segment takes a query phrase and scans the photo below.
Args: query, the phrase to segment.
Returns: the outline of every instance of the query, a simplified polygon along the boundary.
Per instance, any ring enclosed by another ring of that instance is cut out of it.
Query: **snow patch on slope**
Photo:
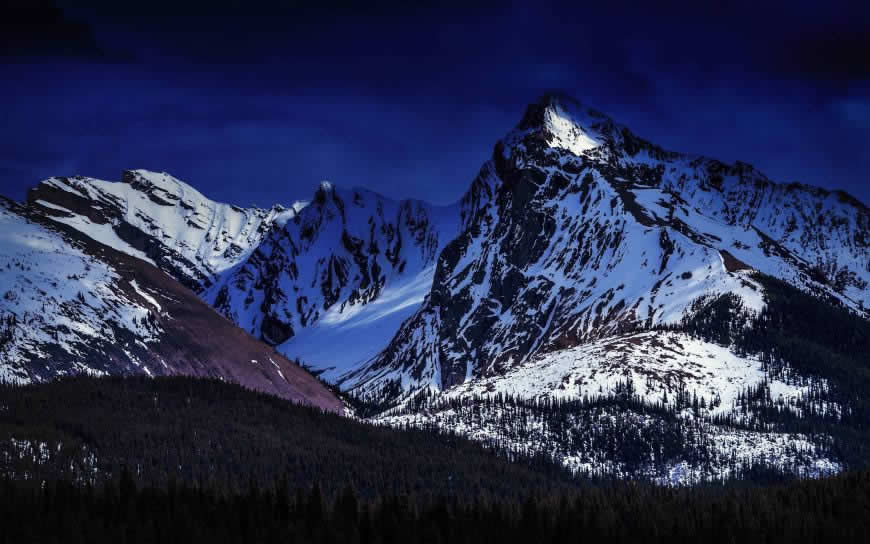
[[[563,104],[557,104],[545,111],[545,127],[551,136],[550,145],[564,149],[576,155],[581,155],[590,150],[600,146],[602,142],[591,134],[589,130],[585,128],[579,111],[569,112]]]
[[[434,265],[425,268],[416,275],[400,279],[395,285],[389,284],[375,300],[366,304],[355,304],[343,309],[333,306],[313,325],[303,328],[292,338],[277,348],[288,358],[297,358],[307,366],[316,370],[323,379],[330,382],[341,382],[342,377],[365,363],[386,347],[401,323],[416,311],[430,290],[434,269]]]
[[[612,394],[630,381],[636,395],[650,403],[662,402],[673,405],[681,388],[702,400],[712,414],[725,414],[735,409],[740,392],[767,382],[773,401],[782,400],[789,406],[810,393],[808,387],[769,379],[759,360],[752,356],[739,356],[725,347],[679,333],[650,331],[605,339],[540,356],[501,375],[481,378],[461,384],[445,392],[446,398],[460,398],[471,396],[509,395],[525,399],[549,398],[571,400]]]

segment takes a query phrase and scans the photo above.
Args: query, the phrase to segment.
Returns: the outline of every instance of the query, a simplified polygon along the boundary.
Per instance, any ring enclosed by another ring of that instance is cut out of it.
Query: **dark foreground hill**
[[[36,385],[0,386],[0,544],[28,542],[220,543],[225,542],[457,543],[608,542],[862,542],[870,530],[870,474],[864,472],[763,486],[737,484],[666,488],[647,484],[576,480],[547,461],[521,458],[510,461],[470,441],[421,430],[400,430],[369,425],[214,380],[179,377],[149,379],[139,378],[76,378]]]
[[[117,477],[124,466],[136,475],[138,483],[163,485],[172,480],[233,491],[246,489],[252,484],[268,488],[285,478],[292,487],[307,488],[318,482],[328,496],[350,485],[366,497],[387,493],[426,495],[455,495],[483,497],[519,497],[530,491],[545,493],[576,487],[576,483],[566,471],[547,461],[504,459],[467,440],[422,430],[402,430],[366,424],[216,380],[181,377],[161,378],[92,378],[80,377],[36,385],[0,387],[0,469],[14,479],[40,480],[62,478],[98,484]]]

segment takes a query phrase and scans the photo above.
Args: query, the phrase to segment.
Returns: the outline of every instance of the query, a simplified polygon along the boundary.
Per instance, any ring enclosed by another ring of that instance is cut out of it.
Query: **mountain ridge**
[[[830,372],[800,353],[798,328],[779,330],[767,321],[784,319],[789,300],[808,294],[801,308],[818,316],[829,315],[812,304],[841,309],[830,318],[860,335],[870,304],[870,213],[866,205],[842,192],[772,181],[751,166],[665,150],[576,100],[546,95],[528,107],[515,128],[499,141],[461,198],[450,206],[434,206],[418,200],[393,200],[368,190],[322,183],[309,201],[262,210],[216,203],[167,174],[131,170],[120,185],[87,178],[50,178],[31,192],[29,208],[39,216],[161,268],[242,329],[368,405],[366,419],[388,425],[458,428],[469,437],[537,450],[576,470],[645,476],[669,482],[721,477],[781,456],[794,471],[809,475],[839,470],[864,454],[845,454],[844,428],[863,421],[863,405],[846,382],[850,373]],[[852,377],[862,383],[861,362],[849,348],[809,339],[805,349],[856,371]],[[614,423],[631,442],[632,454],[621,458],[608,455],[604,430]],[[505,417],[520,413],[522,424]]]
[[[39,208],[58,222],[68,224],[95,239],[101,239],[131,255],[158,265],[188,287],[198,291],[213,282],[216,275],[244,259],[263,237],[273,223],[279,223],[293,216],[304,204],[297,202],[287,208],[276,204],[271,209],[247,208],[211,201],[191,186],[167,174],[137,170],[126,170],[118,183],[77,176],[73,178],[55,177],[44,181],[28,192],[27,203]]]
[[[159,265],[243,328],[351,389],[373,380],[362,373],[384,367],[389,354],[401,352],[404,359],[420,359],[420,349],[433,353],[434,339],[411,354],[400,349],[396,339],[380,338],[357,357],[329,354],[339,365],[318,357],[318,337],[347,333],[350,327],[329,327],[328,323],[354,323],[347,316],[377,299],[395,283],[400,294],[411,284],[414,303],[443,308],[453,296],[437,286],[458,258],[456,240],[496,220],[493,214],[517,215],[509,233],[512,254],[520,261],[536,262],[545,243],[522,233],[535,229],[556,233],[555,223],[573,215],[589,214],[590,198],[595,198],[601,222],[581,231],[615,247],[621,243],[626,224],[659,229],[659,274],[666,271],[672,253],[689,247],[675,248],[672,238],[686,236],[699,246],[715,247],[728,275],[740,273],[727,267],[758,268],[817,292],[831,294],[861,313],[870,300],[866,287],[870,263],[860,263],[860,251],[870,246],[867,207],[844,192],[772,182],[744,162],[727,165],[716,160],[667,151],[639,137],[604,114],[564,95],[546,94],[527,108],[516,128],[496,144],[493,154],[457,204],[439,207],[415,200],[394,201],[358,187],[346,189],[324,182],[310,201],[263,210],[214,203],[186,184],[166,174],[127,170],[120,184],[83,178],[50,178],[29,192],[28,201],[53,219],[99,239],[87,222],[109,225],[121,242],[111,237],[105,241]],[[621,299],[628,309],[605,302],[604,332],[567,330],[552,341],[557,349],[638,324],[638,303],[646,299],[651,305],[661,285],[655,283],[646,297]],[[208,226],[204,238],[215,245],[204,250],[161,216],[164,207],[180,210],[189,230]],[[418,367],[414,374],[426,373],[430,382],[451,385],[471,377],[471,369],[422,370]],[[821,235],[795,227],[798,221],[833,225],[838,244],[826,253]],[[535,210],[577,192],[583,205],[561,210],[561,219]],[[414,274],[403,275],[409,239],[419,246]],[[728,247],[716,232],[723,224],[743,231]],[[595,249],[587,244],[582,254],[560,250],[573,263],[588,261]],[[242,216],[228,232],[221,227],[232,220],[213,221],[217,211]],[[368,199],[368,207],[352,226],[344,215]],[[406,303],[383,329],[412,317]],[[785,228],[769,209],[793,208]],[[836,214],[832,199],[857,211],[844,219]],[[813,243],[820,248],[816,264],[809,261],[803,247]],[[651,306],[646,311],[645,326],[664,318]],[[518,348],[524,361],[539,348],[527,342]],[[605,206],[620,203],[619,217],[609,217]],[[513,283],[530,280],[515,268],[510,272]],[[770,236],[755,224],[779,230],[780,236]],[[311,243],[322,236],[329,239],[320,250]],[[742,277],[732,288],[739,290],[752,281]],[[622,281],[603,296],[615,299]],[[443,233],[436,224],[453,215]],[[129,186],[123,207],[117,194]],[[441,318],[433,314],[424,320],[431,326]],[[299,274],[315,281],[306,289]],[[760,246],[767,259],[750,254]],[[492,299],[503,307],[511,296]],[[837,258],[851,254],[851,261],[842,265]],[[157,207],[158,212],[142,213],[145,206]],[[431,275],[434,289],[423,291]],[[201,220],[211,211],[211,225]],[[384,216],[384,204],[395,209]],[[623,222],[617,231],[610,220]],[[577,280],[563,277],[576,289]],[[716,203],[736,199],[737,205]],[[850,227],[856,239],[847,240]]]

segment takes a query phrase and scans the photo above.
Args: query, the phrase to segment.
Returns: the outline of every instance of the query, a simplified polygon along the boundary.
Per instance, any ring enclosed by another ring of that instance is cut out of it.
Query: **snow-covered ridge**
[[[540,356],[641,328],[679,321],[696,298],[725,293],[737,293],[746,308],[757,310],[764,305],[763,293],[749,272],[754,269],[783,279],[805,290],[832,297],[861,313],[870,303],[870,222],[866,206],[842,194],[803,186],[775,184],[751,167],[665,151],[574,99],[548,95],[530,106],[517,127],[501,140],[459,204],[440,208],[416,201],[393,201],[369,191],[322,183],[311,202],[265,210],[215,203],[173,176],[138,170],[125,173],[122,183],[82,178],[51,178],[31,192],[30,204],[57,222],[75,228],[93,239],[154,264],[195,289],[210,304],[247,331],[359,393],[449,387],[484,377],[499,376]]]
[[[297,202],[289,208],[276,205],[270,209],[246,208],[212,201],[187,184],[165,173],[135,170],[125,172],[121,182],[112,182],[83,177],[69,178],[49,178],[30,192],[29,199],[32,204],[43,209],[58,222],[73,227],[94,239],[121,251],[156,264],[189,286],[209,285],[216,276],[228,270],[249,256],[273,225],[281,225],[295,215],[305,204]]]
[[[341,404],[333,394],[302,369],[228,322],[189,290],[152,265],[89,239],[73,228],[48,219],[39,208],[30,208],[0,199],[0,380],[21,383],[47,380],[69,375],[187,375],[219,378],[291,400],[313,404],[328,410],[341,411]],[[271,365],[253,365],[256,360],[268,360]]]
[[[212,201],[188,185],[169,175],[138,170],[125,172],[122,182],[110,182],[88,178],[50,178],[31,191],[29,202],[55,221],[76,229],[92,239],[160,267],[186,285],[200,292],[203,298],[248,332],[273,344],[282,344],[281,351],[327,373],[333,379],[377,354],[385,347],[401,322],[417,309],[429,289],[439,250],[458,233],[457,206],[438,207],[411,200],[397,202],[362,188],[344,189],[322,181],[311,202],[299,201],[288,208],[275,204],[270,210],[244,208]],[[353,338],[357,350],[337,349],[348,335]],[[323,339],[337,339],[323,350]]]

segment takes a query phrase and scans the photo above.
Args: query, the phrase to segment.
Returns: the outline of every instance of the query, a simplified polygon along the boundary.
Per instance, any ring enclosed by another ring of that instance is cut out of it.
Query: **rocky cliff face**
[[[348,377],[347,385],[362,393],[383,396],[422,387],[446,389],[469,380],[504,373],[536,356],[640,328],[678,322],[697,298],[722,293],[736,293],[748,308],[759,310],[764,304],[762,291],[746,272],[753,269],[784,279],[805,290],[832,297],[860,312],[870,304],[869,216],[867,208],[847,195],[804,186],[775,184],[746,164],[726,165],[716,161],[666,151],[633,135],[628,129],[570,99],[548,96],[530,107],[516,129],[496,145],[492,158],[484,167],[461,202],[462,232],[440,254],[431,291],[424,305],[401,328],[387,348],[363,368]]]

